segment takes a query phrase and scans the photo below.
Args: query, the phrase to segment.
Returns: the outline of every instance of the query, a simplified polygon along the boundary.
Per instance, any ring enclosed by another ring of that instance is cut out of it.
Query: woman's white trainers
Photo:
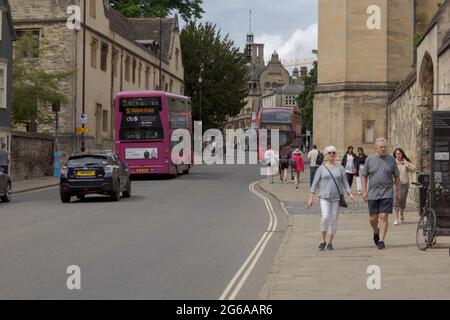
[[[397,220],[395,220],[393,224],[395,225],[393,226],[398,226],[399,225],[399,221]]]

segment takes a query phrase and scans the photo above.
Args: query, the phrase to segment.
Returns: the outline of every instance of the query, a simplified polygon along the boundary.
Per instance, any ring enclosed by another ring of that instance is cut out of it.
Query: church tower
[[[318,83],[314,103],[314,143],[321,148],[331,144],[336,146],[341,156],[347,150],[347,146],[362,147],[370,154],[373,148],[376,137],[387,137],[387,102],[400,81],[413,71],[414,57],[414,33],[423,32],[438,8],[439,0],[403,0],[399,1],[385,0],[319,0]]]

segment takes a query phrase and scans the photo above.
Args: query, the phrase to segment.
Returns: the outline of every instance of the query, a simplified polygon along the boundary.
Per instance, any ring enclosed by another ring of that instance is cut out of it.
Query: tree
[[[32,33],[24,32],[15,43],[14,50],[15,52],[13,64],[13,119],[15,123],[26,123],[32,120],[36,120],[41,123],[49,123],[53,122],[53,117],[45,110],[53,103],[63,103],[68,102],[66,98],[60,91],[59,87],[60,81],[69,77],[71,73],[67,72],[48,72],[40,69],[38,56],[43,52],[39,52],[40,46],[38,40],[34,39]]]
[[[165,17],[169,15],[174,11],[177,11],[185,22],[201,18],[204,12],[201,6],[204,0],[110,0],[112,7],[128,17]]]
[[[313,104],[316,86],[317,86],[317,78],[318,66],[317,61],[315,61],[312,68],[309,73],[305,81],[304,89],[299,95],[297,99],[299,105],[301,110],[302,120],[302,126],[303,130],[310,130],[312,133],[313,123]]]
[[[216,26],[208,22],[204,24],[191,21],[181,33],[181,42],[185,76],[186,95],[192,96],[193,116],[198,121],[200,117],[200,84],[201,86],[201,112],[204,129],[217,128],[225,122],[228,116],[236,116],[245,105],[244,100],[248,93],[246,76],[247,78],[246,60],[244,56],[234,44],[227,34],[223,39],[220,30],[216,30]],[[203,83],[198,83],[201,76]]]

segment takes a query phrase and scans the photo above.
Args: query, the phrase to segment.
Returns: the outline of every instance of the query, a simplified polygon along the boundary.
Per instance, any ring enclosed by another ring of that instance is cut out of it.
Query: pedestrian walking
[[[296,188],[297,190],[299,187],[300,180],[300,176],[304,171],[304,162],[302,154],[300,148],[299,150],[298,148],[294,150],[292,158],[292,163],[291,168],[293,169]]]
[[[355,198],[347,181],[344,168],[340,165],[336,165],[336,160],[337,152],[335,146],[329,146],[324,150],[327,161],[325,165],[320,166],[315,175],[315,177],[311,187],[311,194],[307,206],[308,208],[312,208],[314,197],[319,187],[320,191],[320,205],[322,218],[321,219],[321,231],[322,241],[319,246],[319,250],[333,250],[333,241],[337,231],[337,225],[340,205],[340,199],[345,190],[355,204]]]
[[[404,223],[404,213],[406,208],[406,204],[409,190],[410,182],[409,173],[412,173],[416,171],[416,167],[413,165],[411,160],[407,157],[405,153],[401,148],[397,148],[393,154],[396,160],[397,165],[399,169],[400,174],[401,190],[401,198],[399,202],[395,202],[394,207],[394,225],[397,226],[401,223]],[[400,217],[398,216],[400,211]]]
[[[291,180],[294,180],[294,174],[293,163],[292,158],[294,150],[295,152],[296,146],[292,144],[289,148],[288,154],[290,166]]]
[[[400,201],[401,197],[401,190],[400,173],[396,161],[392,156],[387,154],[387,140],[383,138],[378,138],[375,144],[376,150],[376,154],[368,157],[364,165],[362,183],[364,201],[368,202],[369,213],[370,217],[369,221],[374,233],[373,239],[379,250],[385,249],[385,240],[388,229],[388,215],[393,213],[394,197],[394,180],[397,189],[395,201]]]
[[[318,157],[320,153],[318,149],[317,145],[313,145],[313,149],[309,152],[307,157],[309,162],[310,170],[310,186],[312,185],[315,175],[315,174],[317,170],[321,164],[318,164],[317,161]]]
[[[351,188],[353,183],[354,177],[357,173],[357,157],[354,153],[354,151],[353,146],[349,146],[346,153],[343,158],[342,161],[342,165],[345,169],[345,171],[348,181],[350,188]]]
[[[8,150],[6,149],[6,145],[5,143],[1,143],[0,156],[0,168],[2,168],[4,172],[4,173],[9,174],[9,170],[10,154]]]
[[[357,189],[358,195],[362,195],[362,175],[366,160],[367,160],[367,156],[365,153],[363,148],[361,147],[360,146],[357,150],[358,154],[357,155],[357,163],[356,161],[357,167]]]
[[[283,147],[280,153],[279,160],[280,178],[284,185],[285,183],[286,185],[287,181],[289,168],[289,160],[288,149],[287,147]]]
[[[270,183],[274,183],[273,178],[273,177],[278,169],[278,158],[275,152],[272,148],[271,144],[269,144],[267,149],[264,154],[264,158],[267,171],[268,182]]]

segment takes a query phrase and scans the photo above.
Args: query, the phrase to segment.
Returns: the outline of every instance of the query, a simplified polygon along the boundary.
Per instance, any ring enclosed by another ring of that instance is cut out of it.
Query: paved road
[[[251,182],[261,179],[257,166],[201,166],[194,169],[190,175],[182,176],[175,180],[143,180],[133,181],[133,198],[114,203],[103,197],[89,197],[83,202],[75,202],[65,205],[60,203],[57,189],[16,195],[11,204],[0,204],[0,299],[218,299],[230,281],[245,261],[266,230],[269,223],[269,216],[263,201],[249,191],[248,187]],[[239,299],[253,299],[257,298],[283,236],[287,220],[273,201],[279,220],[279,225],[268,246],[237,297]],[[66,286],[67,275],[66,270],[71,264],[81,267],[81,290],[69,291]]]

